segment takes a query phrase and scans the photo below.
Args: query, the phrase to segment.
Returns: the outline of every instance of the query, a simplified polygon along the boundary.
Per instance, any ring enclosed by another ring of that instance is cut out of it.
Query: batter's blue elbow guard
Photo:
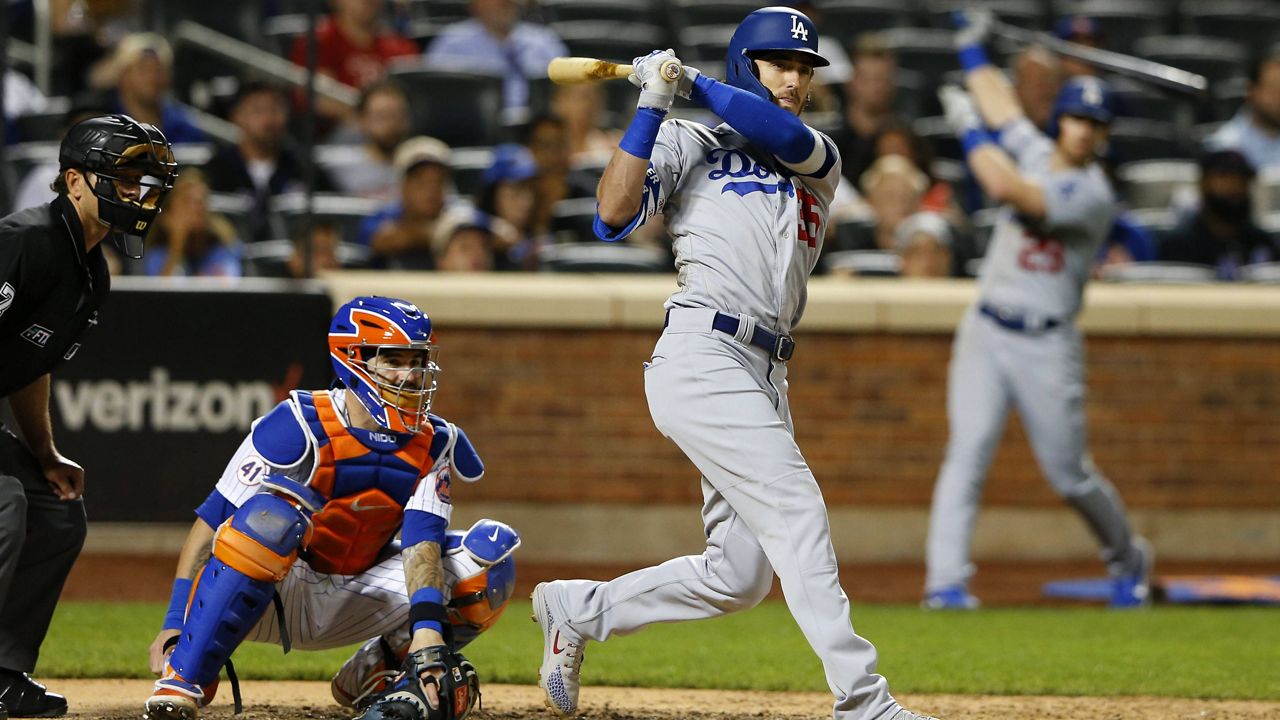
[[[710,110],[750,141],[787,163],[801,163],[813,153],[816,141],[811,131],[796,115],[751,93],[700,74],[694,81],[690,99]]]

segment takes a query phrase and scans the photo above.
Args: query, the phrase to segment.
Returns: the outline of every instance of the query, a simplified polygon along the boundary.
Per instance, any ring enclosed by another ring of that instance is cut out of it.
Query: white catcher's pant
[[[790,611],[808,641],[823,662],[829,687],[835,696],[834,717],[838,720],[869,720],[893,717],[899,707],[876,669],[876,648],[852,630],[849,601],[840,586],[825,505],[819,487],[794,439],[787,398],[786,365],[772,362],[763,350],[737,343],[730,335],[710,329],[714,310],[674,309],[644,375],[651,416],[659,430],[674,441],[702,472],[703,510],[707,544],[704,554],[679,558],[602,583],[582,580],[567,582],[561,608],[574,630],[589,640],[603,641],[615,634],[628,634],[653,623],[708,618],[752,607],[766,596],[777,573]]]
[[[927,544],[926,592],[966,583],[974,570],[970,562],[970,547],[982,488],[1010,409],[1016,408],[1042,472],[1054,490],[1078,511],[1098,540],[1111,573],[1131,572],[1142,559],[1134,550],[1126,512],[1113,486],[1093,464],[1086,450],[1084,358],[1083,340],[1079,330],[1073,323],[1041,333],[1025,333],[1005,329],[973,307],[969,309],[956,332],[949,369],[947,401],[949,436],[946,454],[934,491]]]

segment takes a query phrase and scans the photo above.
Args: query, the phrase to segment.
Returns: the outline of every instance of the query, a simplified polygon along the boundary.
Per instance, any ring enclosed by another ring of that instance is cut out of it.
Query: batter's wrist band
[[[966,155],[982,145],[987,144],[994,144],[994,139],[990,133],[984,129],[980,128],[970,128],[966,130],[961,139],[963,150]]]
[[[169,605],[164,620],[163,629],[182,629],[185,621],[185,612],[193,584],[193,580],[186,578],[178,578],[174,580]]]
[[[667,112],[653,108],[639,108],[620,141],[619,148],[627,153],[639,158],[647,160],[651,157],[659,128]]]
[[[958,53],[959,62],[963,70],[967,72],[989,65],[990,61],[984,49],[981,45],[970,45],[961,48]]]

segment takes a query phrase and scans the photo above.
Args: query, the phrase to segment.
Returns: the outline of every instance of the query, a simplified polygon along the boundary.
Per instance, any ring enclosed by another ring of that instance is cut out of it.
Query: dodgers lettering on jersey
[[[725,123],[714,129],[684,120],[668,120],[659,129],[646,180],[640,215],[619,236],[623,236],[661,211],[674,244],[679,290],[667,300],[666,307],[704,307],[749,315],[777,332],[789,333],[803,313],[807,281],[821,253],[831,202],[841,175],[838,158],[818,177],[800,175],[755,147]],[[815,138],[834,154],[834,146],[824,134],[814,131]]]
[[[1002,133],[1002,144],[1016,153],[1019,169],[1023,176],[1040,184],[1045,192],[1046,217],[1037,223],[1017,215],[1011,207],[1005,207],[999,216],[979,279],[980,295],[985,302],[1015,311],[1037,314],[1047,318],[1066,319],[1074,317],[1080,309],[1084,287],[1090,275],[1093,260],[1111,228],[1117,211],[1111,187],[1101,168],[1095,163],[1083,168],[1060,170],[1049,169],[1054,143],[1025,119]]]

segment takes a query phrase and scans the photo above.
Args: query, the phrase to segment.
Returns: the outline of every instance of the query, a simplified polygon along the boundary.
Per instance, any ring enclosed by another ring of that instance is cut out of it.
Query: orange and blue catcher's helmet
[[[343,305],[333,318],[328,335],[331,361],[338,381],[353,393],[380,426],[392,432],[416,433],[429,426],[428,415],[437,386],[436,377],[440,369],[436,362],[438,352],[429,317],[413,303],[397,299],[374,296],[360,296]]]

